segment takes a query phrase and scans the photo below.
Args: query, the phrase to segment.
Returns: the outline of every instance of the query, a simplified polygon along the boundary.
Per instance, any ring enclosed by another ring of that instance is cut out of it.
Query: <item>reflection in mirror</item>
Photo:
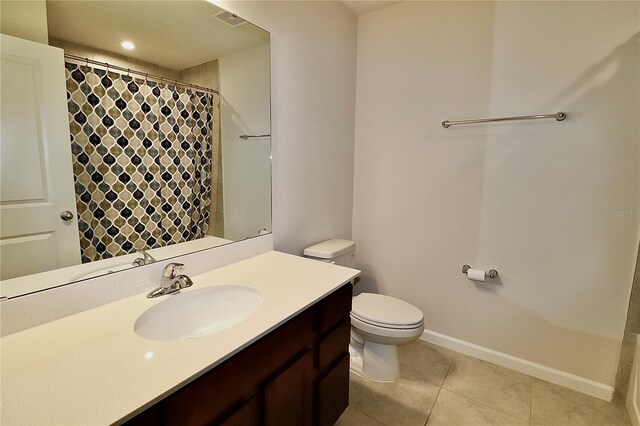
[[[46,1],[48,45],[2,34],[2,95],[0,271],[1,296],[10,297],[134,267],[271,232],[270,123],[270,67],[269,34],[254,25],[205,1],[55,1]]]

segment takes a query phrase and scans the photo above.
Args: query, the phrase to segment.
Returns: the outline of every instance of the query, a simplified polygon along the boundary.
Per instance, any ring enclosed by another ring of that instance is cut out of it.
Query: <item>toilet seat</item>
[[[406,341],[411,341],[422,334],[424,330],[424,326],[422,322],[410,328],[393,328],[371,324],[351,315],[351,325],[355,331],[367,340],[382,342],[380,339],[382,339],[389,344],[393,339],[394,344],[400,344]]]
[[[368,320],[357,315],[352,312],[351,314],[351,318],[356,320],[362,323],[375,327],[401,330],[408,329],[412,329],[419,328],[423,324],[422,320],[416,323],[412,324],[390,324],[382,322]]]
[[[351,317],[360,323],[364,323],[370,326],[389,329],[414,329],[422,327],[424,318],[422,312],[414,306],[406,302],[396,298],[379,294],[367,293],[362,293],[352,299],[352,306]]]

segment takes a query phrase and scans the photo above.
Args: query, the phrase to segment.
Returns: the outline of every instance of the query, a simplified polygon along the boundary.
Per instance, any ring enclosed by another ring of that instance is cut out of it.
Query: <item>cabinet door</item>
[[[349,366],[350,358],[348,353],[345,353],[340,361],[319,381],[317,391],[318,404],[317,409],[316,424],[320,426],[332,426],[346,409],[349,403]]]
[[[259,409],[258,398],[254,396],[223,421],[220,424],[220,426],[259,426]]]
[[[310,350],[288,367],[266,385],[264,393],[265,401],[265,426],[279,426],[283,425],[292,426],[310,425],[312,408],[311,399],[313,372],[312,361],[312,353]]]

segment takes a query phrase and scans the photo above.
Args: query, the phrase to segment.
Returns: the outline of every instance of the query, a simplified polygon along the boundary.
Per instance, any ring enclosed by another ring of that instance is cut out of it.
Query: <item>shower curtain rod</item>
[[[143,72],[110,64],[105,62],[96,61],[88,58],[64,53],[65,58],[83,63],[90,64],[99,65],[107,68],[107,70],[112,69],[142,76],[146,79],[152,79],[161,82],[166,82],[175,85],[212,93],[219,94],[218,90],[200,86],[193,84],[182,82]]]

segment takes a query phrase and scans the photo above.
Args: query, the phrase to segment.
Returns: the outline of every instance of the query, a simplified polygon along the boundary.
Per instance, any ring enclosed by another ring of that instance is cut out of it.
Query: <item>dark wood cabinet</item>
[[[349,282],[221,364],[126,422],[127,425],[172,425],[281,426],[332,425],[348,406],[349,362],[348,348],[350,332],[349,314],[351,307],[352,286]]]
[[[312,421],[312,387],[313,383],[312,352],[308,351],[271,381],[266,384],[264,391],[264,422],[266,426],[297,425],[310,425]]]
[[[220,422],[220,426],[259,426],[259,413],[260,413],[258,401],[258,397],[254,395],[254,397],[229,414],[229,416]]]

